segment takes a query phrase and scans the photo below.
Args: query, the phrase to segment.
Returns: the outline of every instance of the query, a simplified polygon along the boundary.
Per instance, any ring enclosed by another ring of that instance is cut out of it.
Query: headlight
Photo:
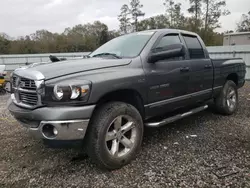
[[[77,99],[81,94],[81,88],[80,87],[72,86],[71,89],[71,97],[69,98],[73,99]]]
[[[53,98],[58,101],[65,101],[74,100],[78,99],[82,101],[86,101],[88,97],[90,87],[88,86],[90,85],[78,86],[73,85],[63,86],[55,85],[53,90],[54,96]]]
[[[75,99],[86,96],[88,94],[89,90],[89,86],[87,85],[83,86],[70,86],[71,90],[71,95],[70,99]]]
[[[61,100],[62,99],[64,94],[63,89],[62,87],[56,85],[54,88],[54,95],[57,100]]]

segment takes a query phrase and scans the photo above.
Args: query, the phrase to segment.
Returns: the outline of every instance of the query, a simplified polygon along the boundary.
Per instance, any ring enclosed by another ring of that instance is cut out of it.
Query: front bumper
[[[29,127],[28,128],[26,123],[25,127],[27,127],[30,133],[32,135],[36,138],[46,139],[51,140],[65,140],[63,141],[70,140],[80,140],[84,138],[86,131],[88,126],[89,120],[70,120],[66,121],[41,121],[40,125],[36,128]],[[57,131],[57,134],[56,135],[54,134],[52,129],[51,128],[50,133],[46,133],[44,130],[45,125],[46,126],[50,126]]]
[[[32,110],[21,108],[17,106],[13,103],[11,97],[8,102],[8,109],[10,112],[22,125],[28,129],[31,134],[37,138],[49,140],[80,140],[84,138],[89,122],[89,120],[94,110],[95,105],[84,106],[76,107],[43,107]],[[57,134],[52,134],[54,130],[56,130]],[[50,134],[45,131],[49,131],[52,133]],[[45,128],[49,126],[51,128]]]

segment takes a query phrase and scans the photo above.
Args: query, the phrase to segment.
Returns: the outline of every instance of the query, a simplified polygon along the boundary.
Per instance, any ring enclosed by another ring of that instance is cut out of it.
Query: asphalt
[[[40,141],[32,138],[26,133],[26,130],[17,123],[8,112],[6,108],[6,101],[9,95],[0,96],[0,187],[73,187],[105,187],[109,188],[116,187],[226,187],[250,187],[250,84],[249,82],[239,91],[240,105],[237,113],[231,116],[222,116],[208,110],[171,124],[157,129],[146,128],[142,149],[135,160],[130,164],[121,169],[114,171],[104,171],[99,169],[91,162],[89,158],[82,154],[81,149],[63,149],[49,148]]]

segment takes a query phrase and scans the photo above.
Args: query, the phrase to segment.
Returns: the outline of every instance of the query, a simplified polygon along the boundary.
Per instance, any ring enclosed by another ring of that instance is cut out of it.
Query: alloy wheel
[[[111,155],[114,157],[121,157],[129,153],[134,146],[135,144],[137,134],[137,130],[135,126],[135,121],[130,116],[126,115],[121,115],[117,117],[110,124],[105,137],[106,147]]]

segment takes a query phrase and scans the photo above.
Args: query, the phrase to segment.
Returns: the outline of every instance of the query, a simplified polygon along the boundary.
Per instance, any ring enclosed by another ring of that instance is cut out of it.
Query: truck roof
[[[136,33],[144,32],[148,32],[152,31],[150,32],[166,33],[166,32],[169,33],[180,33],[184,34],[197,36],[197,33],[192,32],[184,30],[174,29],[170,29],[167,28],[163,29],[153,29],[149,30],[139,31]]]

